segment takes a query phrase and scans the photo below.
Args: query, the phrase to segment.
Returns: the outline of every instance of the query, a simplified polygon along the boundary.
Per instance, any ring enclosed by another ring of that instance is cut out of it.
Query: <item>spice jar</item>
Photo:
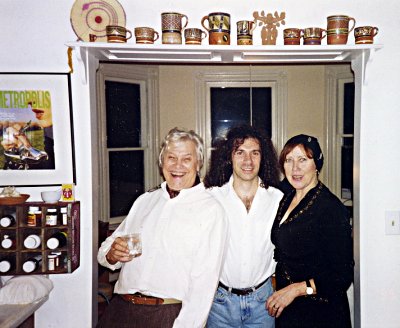
[[[68,218],[67,207],[63,207],[60,209],[61,217],[61,224],[63,225],[67,225],[68,223]]]
[[[56,256],[55,259],[55,265],[57,269],[60,265],[60,260],[62,253],[61,251],[53,251],[55,252],[51,252],[51,254]]]
[[[37,226],[41,226],[41,219],[42,213],[39,207],[35,206],[30,206],[28,212],[27,225],[36,227]]]
[[[57,255],[51,254],[49,254],[47,260],[48,266],[48,270],[50,271],[54,271],[56,268],[56,261]]]
[[[57,224],[57,209],[53,208],[49,208],[48,210],[47,208],[46,219],[46,226],[56,226]]]

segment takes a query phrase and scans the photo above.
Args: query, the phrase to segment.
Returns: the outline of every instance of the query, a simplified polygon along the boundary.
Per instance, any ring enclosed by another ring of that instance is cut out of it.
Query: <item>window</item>
[[[106,116],[106,127],[107,143],[106,147],[108,155],[109,177],[108,185],[110,217],[126,216],[133,202],[138,196],[144,192],[144,154],[145,148],[142,147],[141,133],[142,133],[141,123],[140,90],[140,84],[111,81],[105,80]]]
[[[210,87],[211,133],[212,147],[218,139],[225,136],[227,130],[233,126],[246,123],[265,131],[266,135],[271,136],[272,129],[271,122],[271,115],[272,99],[271,101],[272,87],[263,87]]]
[[[351,205],[353,192],[353,159],[354,129],[354,82],[340,81],[339,84],[339,94],[340,104],[338,114],[338,128],[337,135],[341,146],[340,159],[341,177],[340,181],[341,191],[341,198],[346,205]]]
[[[271,137],[276,148],[281,150],[286,134],[287,96],[287,78],[285,72],[273,70],[265,70],[261,68],[250,67],[240,70],[218,70],[212,73],[198,73],[196,83],[196,114],[197,130],[204,138],[206,150],[205,162],[203,173],[207,170],[207,164],[214,144],[217,138],[223,136],[229,127],[242,123],[249,123],[261,129]]]
[[[99,101],[99,150],[101,160],[99,164],[101,173],[100,181],[101,221],[108,221],[112,224],[119,224],[128,213],[133,203],[142,193],[158,184],[157,153],[158,146],[153,143],[158,138],[154,131],[158,131],[158,119],[156,102],[157,92],[155,88],[157,76],[153,68],[146,68],[126,65],[102,64],[98,73]]]
[[[340,66],[327,67],[326,77],[327,91],[327,106],[326,110],[327,124],[327,142],[326,146],[327,152],[326,161],[327,183],[328,187],[339,197],[346,206],[352,207],[353,191],[353,154],[354,132],[354,76],[349,66]]]

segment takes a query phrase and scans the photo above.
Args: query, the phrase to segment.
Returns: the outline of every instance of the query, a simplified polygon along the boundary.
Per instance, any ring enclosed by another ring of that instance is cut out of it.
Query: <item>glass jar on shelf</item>
[[[57,209],[55,208],[48,208],[46,214],[46,226],[55,226],[58,224],[58,220]]]
[[[67,225],[68,223],[68,214],[67,207],[61,207],[60,210],[60,214],[61,224],[63,225]]]
[[[42,213],[39,206],[30,206],[28,210],[27,225],[28,226],[34,227],[41,226],[41,221]]]

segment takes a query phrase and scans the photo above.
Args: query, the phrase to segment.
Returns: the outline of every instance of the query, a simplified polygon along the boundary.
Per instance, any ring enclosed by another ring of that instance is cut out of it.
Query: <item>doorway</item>
[[[336,128],[341,109],[339,105],[345,96],[340,90],[338,81],[344,77],[340,74],[334,76],[334,87],[328,88],[327,77],[333,68],[348,75],[349,83],[355,80],[349,64],[333,65],[281,65],[267,66],[261,65],[251,66],[164,65],[108,64],[102,64],[98,74],[105,81],[109,78],[120,83],[131,83],[124,74],[141,72],[142,81],[135,76],[133,80],[142,83],[144,95],[140,98],[146,99],[148,105],[141,109],[141,113],[151,113],[152,117],[145,119],[144,128],[147,132],[147,137],[152,140],[151,149],[153,161],[143,161],[144,187],[148,189],[160,182],[160,177],[155,167],[158,146],[157,142],[171,127],[178,126],[193,129],[200,133],[205,139],[208,153],[212,150],[213,131],[218,129],[212,124],[211,99],[219,92],[223,95],[223,87],[220,83],[233,83],[231,87],[236,88],[240,85],[247,89],[258,87],[257,83],[267,83],[260,88],[270,88],[271,111],[269,121],[271,134],[278,152],[290,136],[301,133],[305,133],[316,136],[320,141],[327,158],[327,167],[321,175],[321,179],[330,187],[330,181],[337,178],[338,173],[342,176],[342,167],[335,164],[337,151],[342,152],[341,144],[336,142],[338,138]],[[107,195],[109,188],[103,188],[101,199],[108,203],[108,208],[103,208],[101,218],[116,225],[123,219],[123,215],[113,219],[110,213],[111,203]],[[110,176],[108,163],[104,160],[100,172],[107,172],[104,176]],[[334,190],[338,197],[342,196],[342,185],[335,184],[339,188]],[[106,101],[99,92],[99,103],[106,107]],[[103,126],[107,118],[102,116],[99,122]],[[254,102],[254,95],[250,94],[248,102]],[[115,73],[116,68],[121,75],[116,78]],[[353,107],[353,128],[354,126],[354,105]],[[347,149],[347,160],[350,153]],[[150,122],[155,124],[149,127]],[[332,110],[336,115],[331,115]],[[99,150],[104,153],[104,149]]]

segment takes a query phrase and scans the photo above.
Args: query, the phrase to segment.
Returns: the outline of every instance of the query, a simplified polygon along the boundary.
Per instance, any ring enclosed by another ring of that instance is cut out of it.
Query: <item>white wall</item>
[[[89,113],[88,90],[82,84],[78,74],[72,74],[72,83],[73,107],[77,179],[76,198],[81,201],[81,265],[73,274],[49,276],[54,283],[54,289],[50,295],[50,299],[38,311],[35,319],[37,327],[90,327],[92,320],[92,250],[91,163],[90,112]],[[70,26],[69,17],[73,1],[21,1],[6,0],[1,2],[0,9],[0,19],[2,28],[0,30],[0,72],[69,72],[68,64],[67,49],[64,42],[77,39]],[[40,191],[49,188],[45,187],[27,190],[31,195],[30,200],[40,200]]]
[[[301,133],[307,133],[316,136],[322,140],[324,129],[325,77],[325,65],[280,65],[278,66],[252,66],[252,72],[256,74],[258,70],[274,72],[278,71],[287,75],[288,103],[288,115],[286,125],[287,137]],[[198,72],[216,72],[219,68],[223,71],[231,70],[248,74],[249,69],[248,65],[232,66],[224,66],[190,65],[159,65],[160,128],[160,135],[164,136],[172,127],[177,126],[195,129],[196,125],[196,115],[195,111],[196,105],[195,83]]]
[[[333,2],[320,0],[301,2],[293,0],[251,1],[195,1],[179,0],[171,1],[151,0],[143,1],[120,0],[127,14],[127,28],[146,25],[160,30],[160,13],[166,11],[179,11],[188,15],[191,27],[199,27],[201,18],[213,10],[230,12],[233,23],[241,19],[251,19],[253,11],[279,12],[286,11],[286,27],[326,26],[326,16],[333,14],[347,14],[355,17],[358,25],[376,25],[381,30],[376,38],[377,43],[384,44],[384,48],[376,53],[368,67],[367,82],[362,95],[363,109],[361,117],[361,164],[359,171],[361,182],[361,222],[360,226],[361,272],[361,317],[362,327],[400,327],[400,278],[400,236],[386,236],[384,232],[384,210],[400,210],[400,176],[397,172],[400,155],[397,144],[400,139],[398,93],[400,86],[400,71],[398,63],[400,44],[396,37],[400,4],[397,0],[388,0],[384,2],[338,0]],[[82,201],[81,266],[75,273],[68,275],[50,276],[56,285],[49,300],[38,312],[36,318],[37,327],[91,327],[92,273],[92,229],[92,204],[91,157],[90,148],[92,144],[89,107],[89,94],[87,86],[82,84],[77,72],[73,77],[73,96],[75,145],[77,165],[77,198]],[[69,18],[73,1],[35,0],[2,0],[0,10],[1,25],[0,34],[0,71],[15,72],[68,72],[66,42],[76,40]],[[39,188],[30,188],[33,198],[38,196]],[[282,44],[281,29],[278,44]],[[75,59],[75,71],[79,70]],[[349,43],[354,43],[351,36]]]

